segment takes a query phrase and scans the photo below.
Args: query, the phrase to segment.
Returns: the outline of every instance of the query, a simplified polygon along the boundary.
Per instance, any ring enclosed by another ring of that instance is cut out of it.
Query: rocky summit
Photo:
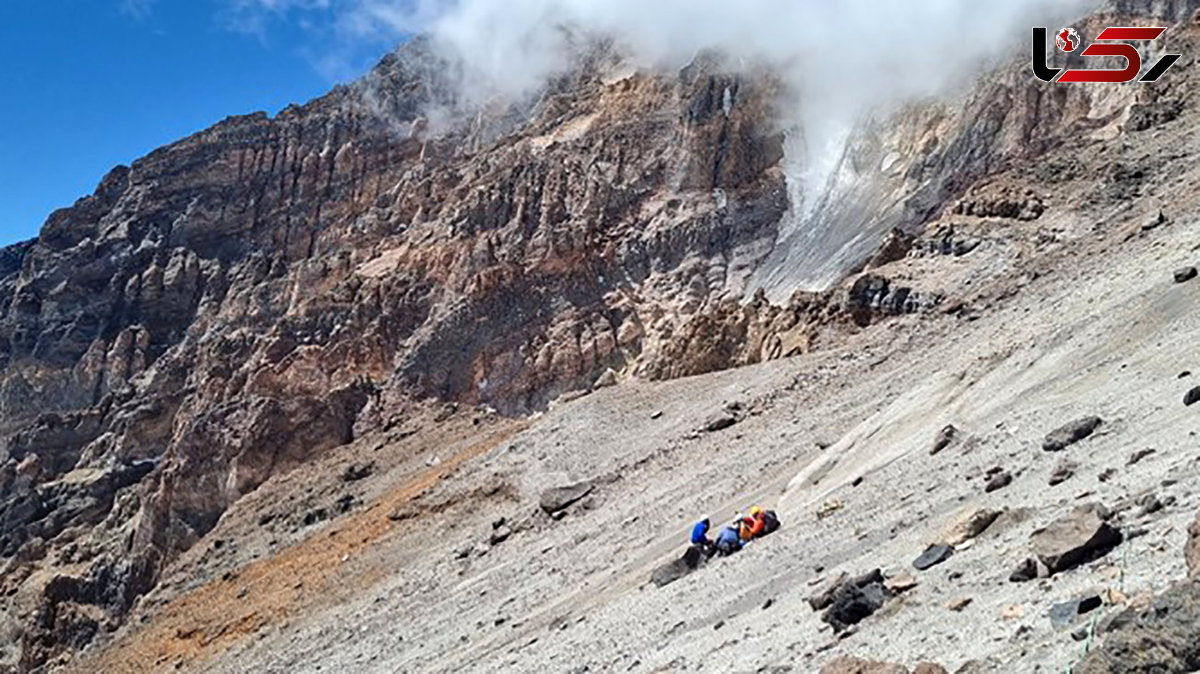
[[[778,72],[705,51],[680,70],[634,67],[615,44],[592,44],[531,98],[482,104],[463,99],[452,66],[424,37],[410,41],[355,83],[279,113],[234,117],[106,174],[93,194],[49,216],[38,238],[0,252],[0,672],[790,671],[799,672],[1195,672],[1196,579],[1200,566],[1200,410],[1181,401],[1195,387],[1200,217],[1200,117],[1197,104],[1200,4],[1194,0],[1115,0],[1076,23],[1082,35],[1113,24],[1170,26],[1155,48],[1184,57],[1154,85],[1045,85],[1030,74],[1024,47],[955,93],[908,103],[856,126],[820,202],[800,217],[785,125],[788,86]],[[712,536],[756,504],[777,512],[781,528],[726,557],[688,539],[693,523],[709,517]]]

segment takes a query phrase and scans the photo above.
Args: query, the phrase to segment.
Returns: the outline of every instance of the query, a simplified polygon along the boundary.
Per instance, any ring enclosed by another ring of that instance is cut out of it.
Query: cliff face
[[[611,377],[674,378],[801,353],[819,343],[828,324],[851,326],[936,307],[943,297],[867,273],[838,286],[894,226],[916,230],[955,204],[975,215],[1037,219],[1047,207],[1031,195],[969,196],[978,180],[1078,137],[1118,132],[1139,106],[1165,105],[1185,95],[1168,88],[1053,89],[1033,84],[1017,65],[953,101],[918,106],[859,130],[815,219],[799,230],[788,225],[782,136],[776,124],[777,86],[770,73],[736,74],[709,56],[674,74],[627,73],[614,56],[594,56],[526,105],[461,113],[445,67],[418,41],[384,61],[361,82],[278,114],[235,117],[108,174],[93,195],[51,216],[37,240],[0,251],[0,630],[0,665],[28,669],[113,627],[174,559],[212,529],[227,508],[268,480],[364,435],[401,424],[416,401],[434,399],[522,414]],[[908,254],[912,238],[898,231],[879,254],[888,260]],[[1195,8],[1180,1],[1154,9],[1179,18]],[[809,284],[834,287],[821,293],[793,293]]]
[[[0,413],[5,439],[0,492],[0,553],[7,559],[6,587],[17,589],[48,554],[74,567],[71,580],[33,592],[40,607],[19,662],[30,666],[63,648],[85,643],[101,624],[94,609],[118,615],[154,583],[164,565],[211,529],[228,506],[272,476],[402,417],[406,400],[432,397],[521,413],[564,392],[586,388],[607,369],[623,370],[647,350],[650,326],[739,287],[770,246],[786,204],[779,137],[771,126],[771,78],[731,76],[714,59],[698,63],[675,76],[611,75],[595,64],[553,87],[529,110],[495,110],[436,129],[420,113],[453,100],[420,43],[385,61],[364,81],[273,117],[235,117],[107,175],[94,194],[51,216],[38,240],[0,255]]]

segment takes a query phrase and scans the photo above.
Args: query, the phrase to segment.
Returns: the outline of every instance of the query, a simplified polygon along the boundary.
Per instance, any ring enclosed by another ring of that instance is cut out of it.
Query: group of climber
[[[709,537],[711,523],[707,518],[694,525],[691,536],[691,544],[703,550],[704,554],[710,558],[715,555],[728,556],[740,551],[743,547],[752,541],[772,533],[781,526],[775,511],[756,506],[750,509],[748,517],[738,513],[730,524],[721,529],[715,539]]]

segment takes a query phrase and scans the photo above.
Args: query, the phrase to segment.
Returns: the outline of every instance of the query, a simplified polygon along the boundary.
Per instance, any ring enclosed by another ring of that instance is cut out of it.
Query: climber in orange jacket
[[[743,542],[747,542],[756,538],[763,534],[766,527],[766,521],[765,510],[760,507],[756,506],[750,509],[750,515],[742,519],[740,530],[740,537]]]

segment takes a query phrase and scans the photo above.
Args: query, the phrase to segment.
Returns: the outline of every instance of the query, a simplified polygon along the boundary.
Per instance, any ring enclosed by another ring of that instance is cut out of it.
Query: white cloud
[[[137,19],[144,19],[150,16],[153,11],[153,6],[156,0],[120,0],[118,7],[122,13]]]
[[[803,163],[804,184],[819,183],[832,166],[852,125],[862,115],[882,106],[944,92],[965,81],[988,62],[1026,50],[1031,25],[1057,25],[1093,5],[1099,0],[1008,0],[999,3],[974,0],[908,0],[904,2],[805,0],[231,0],[245,16],[281,17],[291,12],[323,10],[341,47],[328,50],[324,60],[335,63],[347,44],[393,45],[413,33],[429,33],[441,50],[462,63],[464,98],[478,100],[529,93],[570,63],[571,35],[596,34],[612,37],[640,66],[676,68],[687,63],[701,49],[716,48],[745,63],[770,66],[782,74],[791,90],[783,108],[809,146],[793,152],[790,161]]]

